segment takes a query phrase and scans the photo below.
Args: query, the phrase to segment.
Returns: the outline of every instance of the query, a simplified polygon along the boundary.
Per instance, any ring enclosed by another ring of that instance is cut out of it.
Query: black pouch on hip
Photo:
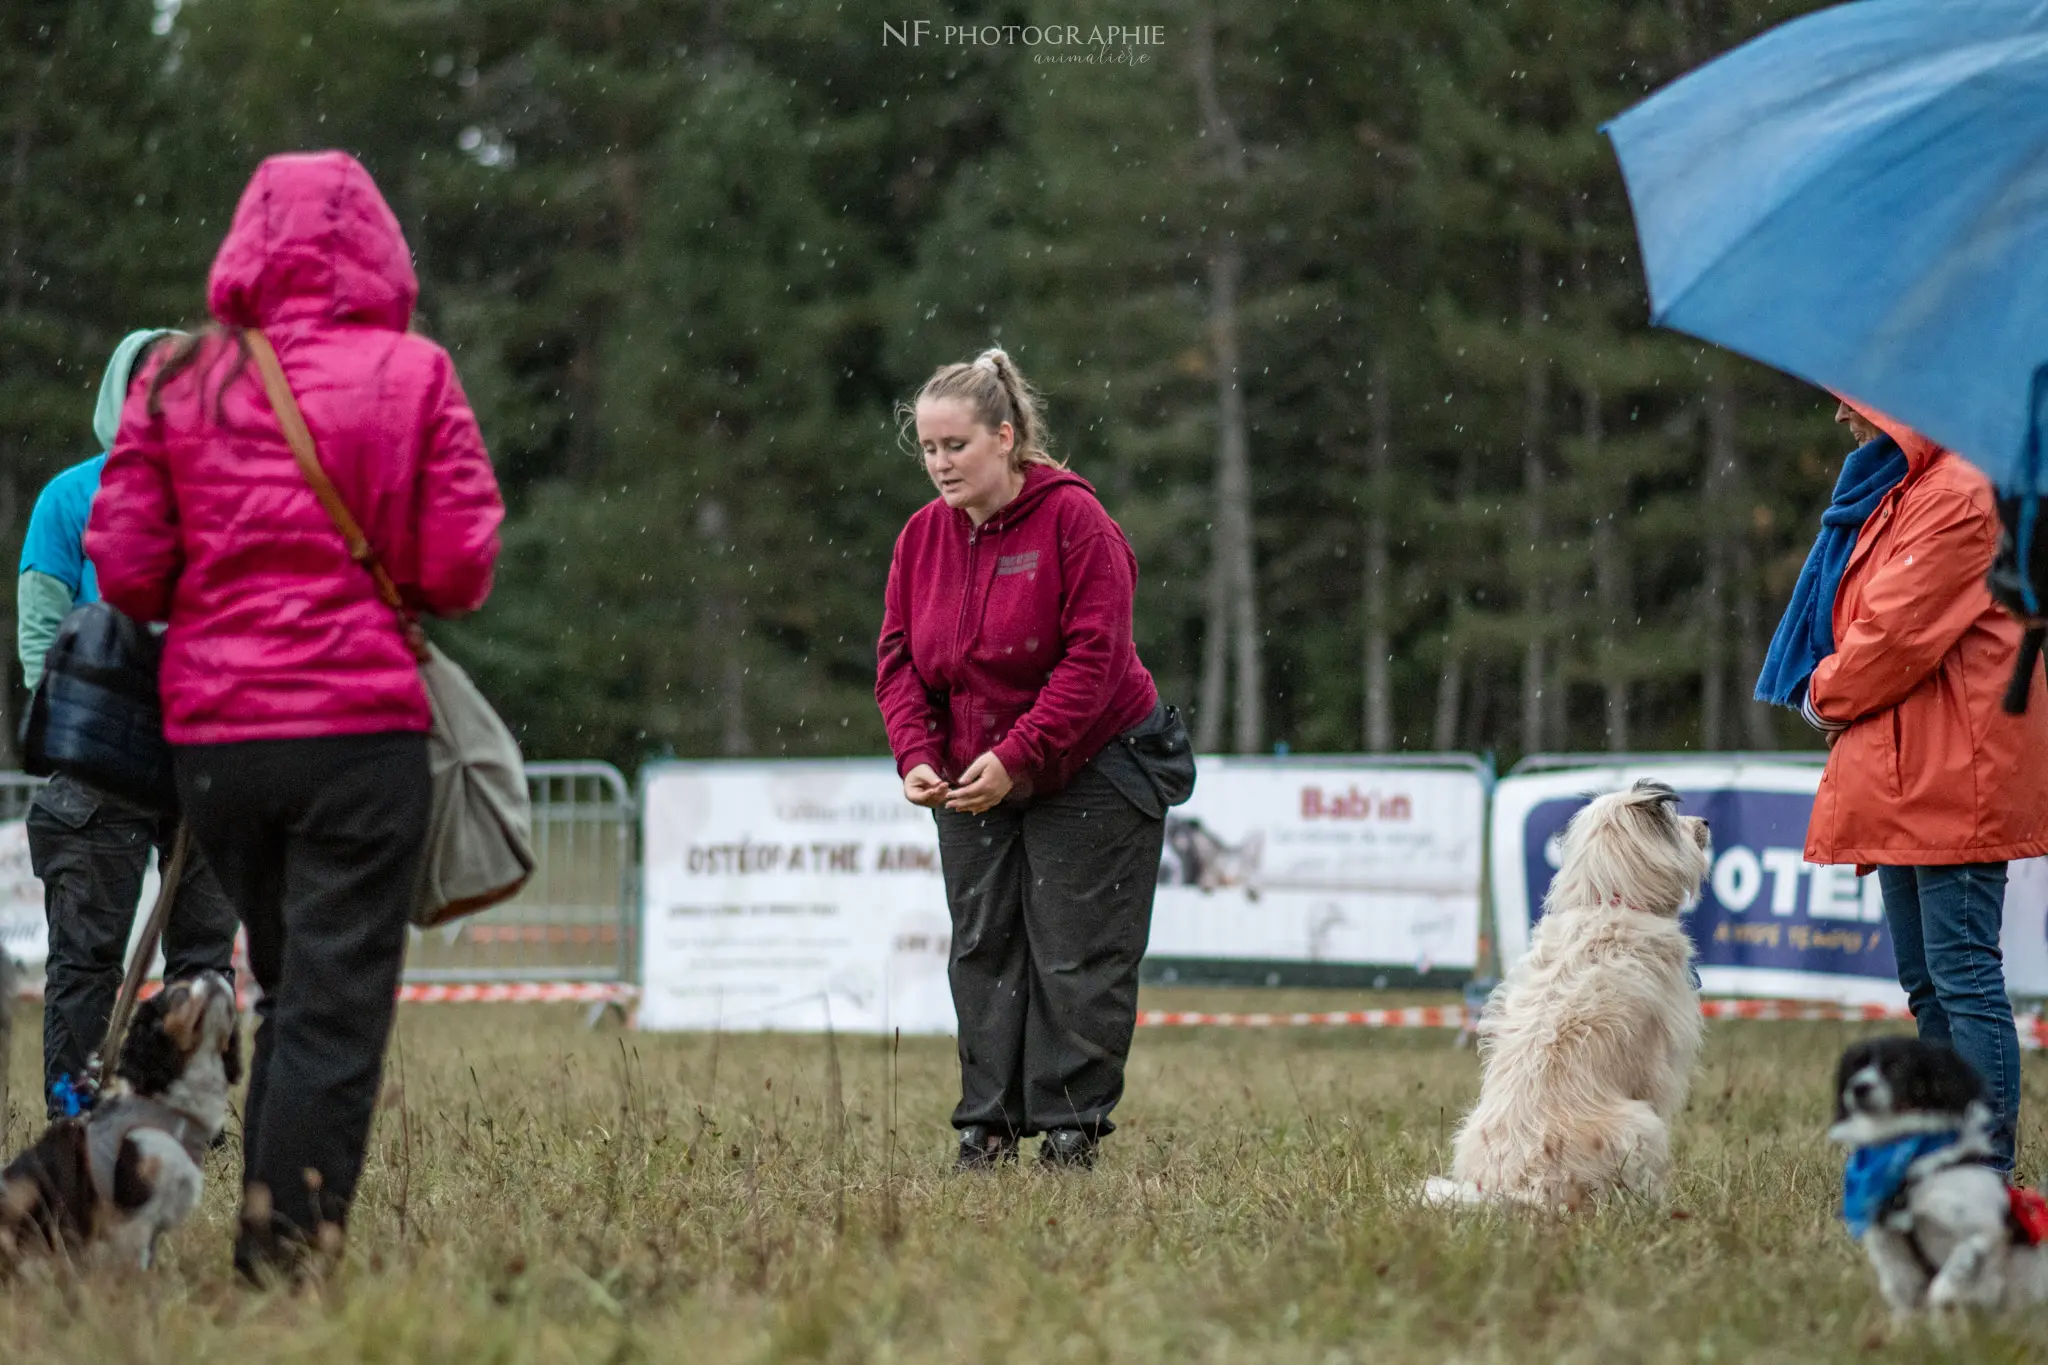
[[[1167,809],[1187,801],[1195,789],[1196,769],[1191,740],[1177,707],[1161,702],[1146,720],[1114,737],[1095,761],[1105,778],[1140,811],[1154,819],[1163,819]]]

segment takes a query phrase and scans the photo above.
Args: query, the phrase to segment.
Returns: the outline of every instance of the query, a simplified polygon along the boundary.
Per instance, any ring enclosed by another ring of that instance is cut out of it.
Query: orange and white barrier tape
[[[1846,1006],[1822,1003],[1761,999],[1707,999],[1700,1002],[1703,1016],[1713,1020],[1742,1019],[1776,1021],[1860,1021],[1911,1020],[1912,1014],[1904,1005],[1878,1005]]]
[[[637,995],[637,988],[621,983],[561,982],[518,982],[514,983],[410,984],[402,985],[397,996],[401,1003],[611,1003],[629,1004]]]
[[[1461,1028],[1471,1022],[1468,1010],[1461,1005],[1452,1006],[1341,1012],[1266,1013],[1143,1011],[1137,1020],[1141,1026],[1168,1027],[1204,1026],[1261,1028],[1290,1027]],[[1702,1016],[1716,1020],[1738,1019],[1785,1021],[1874,1021],[1912,1018],[1904,1006],[1853,1006],[1773,1000],[1711,1000],[1701,1001]]]
[[[1136,1022],[1144,1027],[1182,1027],[1205,1026],[1258,1028],[1336,1026],[1379,1028],[1462,1028],[1468,1013],[1462,1005],[1336,1012],[1300,1012],[1294,1013],[1141,1011]]]
[[[1462,1004],[1440,1007],[1312,1013],[1141,1011],[1137,1021],[1140,1026],[1269,1028],[1282,1027],[1467,1028],[1472,1017]],[[1762,999],[1710,999],[1701,1001],[1701,1015],[1710,1020],[1858,1022],[1909,1021],[1912,1017],[1907,1007],[1883,1005],[1845,1006],[1836,1004]],[[2048,1019],[2032,1014],[2016,1017],[2020,1045],[2029,1050],[2048,1049]]]
[[[1328,1012],[1218,1012],[1141,1010],[1136,1021],[1140,1027],[1307,1028],[1325,1027],[1465,1029],[1473,1017],[1463,1005]],[[631,983],[535,981],[488,983],[408,983],[398,989],[400,1003],[614,1003],[630,1008],[640,993]],[[1701,1001],[1701,1015],[1710,1020],[1829,1022],[1910,1021],[1911,1013],[1902,1005],[1853,1005],[1768,999],[1709,999]],[[2021,1047],[2032,1050],[2048,1049],[2048,1019],[2036,1013],[2016,1018]],[[237,976],[246,1008],[254,986],[245,972]],[[41,981],[23,982],[22,996],[41,997]],[[142,989],[144,999],[160,988],[161,982],[150,981]]]

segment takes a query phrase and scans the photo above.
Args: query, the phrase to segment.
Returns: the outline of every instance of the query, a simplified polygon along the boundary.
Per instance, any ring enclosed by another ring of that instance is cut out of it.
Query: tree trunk
[[[1263,742],[1262,643],[1258,619],[1248,427],[1243,393],[1238,303],[1243,271],[1243,254],[1227,221],[1213,225],[1217,245],[1208,253],[1210,351],[1218,388],[1218,448],[1212,554],[1218,579],[1212,586],[1209,631],[1227,630],[1234,685],[1233,749],[1242,753],[1258,752]],[[1196,14],[1193,66],[1205,140],[1218,157],[1222,180],[1234,200],[1247,177],[1245,149],[1223,106],[1216,77],[1213,17],[1205,4]],[[1212,693],[1205,657],[1204,693]],[[1221,726],[1220,706],[1214,724]]]
[[[16,646],[18,626],[13,593],[8,593],[0,602],[0,641],[5,641],[6,653],[0,656],[0,771],[17,768],[19,760],[13,748],[15,725],[12,709],[15,687],[14,683],[18,652]],[[11,543],[19,505],[14,466],[7,464],[0,467],[0,543]],[[0,997],[0,1012],[5,1012],[12,995]],[[4,1102],[0,1102],[0,1120],[4,1120]],[[4,1097],[4,1088],[0,1088],[0,1097]]]
[[[1742,708],[1745,747],[1761,751],[1777,748],[1771,705],[1753,699],[1754,681],[1760,676],[1765,652],[1765,642],[1759,576],[1752,540],[1753,531],[1747,522],[1747,498],[1739,510],[1745,519],[1733,541],[1735,592],[1734,614],[1744,700]]]
[[[26,204],[34,112],[38,105],[34,98],[22,99],[13,134],[9,164],[9,204],[4,293],[0,293],[0,307],[10,316],[19,313],[24,303],[30,274],[25,231]]]
[[[1461,705],[1463,698],[1464,657],[1454,644],[1447,644],[1445,662],[1440,674],[1432,736],[1432,747],[1440,753],[1457,749],[1461,722]]]
[[[1541,255],[1534,242],[1524,242],[1521,253],[1521,324],[1524,341],[1524,405],[1522,443],[1523,505],[1522,532],[1532,561],[1541,555],[1546,532],[1545,509],[1546,471],[1541,449],[1549,400],[1549,365],[1534,349],[1535,331],[1541,324]],[[1531,563],[1522,583],[1526,633],[1521,682],[1522,749],[1525,754],[1543,751],[1550,728],[1545,725],[1545,688],[1548,672],[1545,586],[1544,577]]]
[[[1228,711],[1229,597],[1226,567],[1222,551],[1222,539],[1216,523],[1211,521],[1211,560],[1208,579],[1207,617],[1203,642],[1203,658],[1196,718],[1195,747],[1202,753],[1219,753],[1223,744],[1224,722]]]
[[[1366,752],[1385,753],[1394,748],[1390,671],[1388,512],[1391,494],[1390,424],[1391,420],[1390,372],[1384,349],[1371,360],[1368,397],[1370,426],[1366,463],[1366,512],[1364,542],[1364,732]],[[1457,659],[1454,653],[1446,661],[1445,674],[1455,699]],[[1439,731],[1443,704],[1439,701]]]
[[[746,723],[746,668],[744,645],[745,630],[743,605],[729,583],[726,546],[727,516],[722,500],[709,496],[699,505],[698,531],[707,543],[709,572],[703,607],[705,640],[712,642],[719,659],[714,686],[720,725],[720,752],[729,757],[745,756],[752,751]]]
[[[1592,534],[1596,602],[1599,615],[1598,653],[1605,706],[1605,741],[1608,751],[1625,751],[1629,746],[1629,684],[1621,659],[1621,632],[1629,623],[1623,619],[1628,613],[1625,549],[1617,522],[1621,509],[1611,505],[1596,512]],[[1583,387],[1584,420],[1583,437],[1590,466],[1597,468],[1604,434],[1601,410],[1602,395],[1597,383]],[[1616,486],[1614,498],[1624,498],[1623,486]]]
[[[1725,745],[1725,713],[1729,687],[1727,623],[1728,572],[1731,556],[1734,450],[1733,397],[1726,376],[1717,371],[1709,380],[1707,392],[1707,430],[1706,475],[1702,485],[1701,518],[1705,536],[1700,622],[1701,680],[1701,745],[1707,751],[1720,750]]]
[[[25,225],[33,120],[39,104],[33,94],[19,100],[9,157],[7,233],[5,242],[4,287],[0,287],[0,312],[11,318],[19,315],[24,305],[30,272]],[[0,657],[0,769],[13,769],[18,762],[13,746],[15,728],[13,710],[17,623],[13,606],[13,593],[9,590],[5,606],[0,608],[0,638],[4,638],[6,653]],[[0,541],[11,541],[19,491],[15,483],[17,457],[13,449],[0,452]],[[0,1009],[11,1008],[11,995],[0,1001]],[[37,91],[43,85],[39,72]]]

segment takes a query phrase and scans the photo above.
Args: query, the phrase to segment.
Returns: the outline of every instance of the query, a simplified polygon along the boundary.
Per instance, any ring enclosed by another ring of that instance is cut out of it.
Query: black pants
[[[399,982],[415,878],[429,814],[430,788],[425,735],[405,733],[178,747],[174,758],[180,799],[187,818],[247,928],[250,968],[262,991],[244,1122],[244,1190],[263,1186],[283,1232],[309,1236],[324,1222],[344,1223],[364,1159]]]
[[[91,1056],[102,1044],[122,977],[148,859],[153,847],[167,863],[170,827],[155,817],[69,777],[57,776],[36,792],[26,822],[32,868],[44,885],[48,937],[43,1044],[45,1100],[52,1118],[62,1115],[51,1089],[65,1077],[83,1079]],[[231,975],[236,916],[202,856],[188,857],[162,940],[167,976],[174,978],[209,970]]]
[[[1046,798],[1002,804],[978,816],[942,810],[935,812],[953,931],[949,976],[958,1020],[963,1096],[952,1118],[956,1128],[981,1123],[1022,1137],[1064,1126],[1104,1135],[1114,1129],[1108,1117],[1123,1093],[1124,1069],[1135,1025],[1139,963],[1147,942],[1165,822],[1138,811],[1091,763],[1063,791]]]

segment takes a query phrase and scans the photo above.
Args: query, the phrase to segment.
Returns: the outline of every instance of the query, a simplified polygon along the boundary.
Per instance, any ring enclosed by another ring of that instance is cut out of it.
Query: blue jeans
[[[1893,941],[1899,982],[1907,993],[1921,1040],[1953,1047],[1983,1078],[1994,1115],[1992,1142],[1997,1161],[2009,1174],[2013,1163],[2020,1093],[2019,1046],[2003,975],[2000,939],[2008,867],[2001,862],[1950,866],[1878,868],[1886,919]]]

